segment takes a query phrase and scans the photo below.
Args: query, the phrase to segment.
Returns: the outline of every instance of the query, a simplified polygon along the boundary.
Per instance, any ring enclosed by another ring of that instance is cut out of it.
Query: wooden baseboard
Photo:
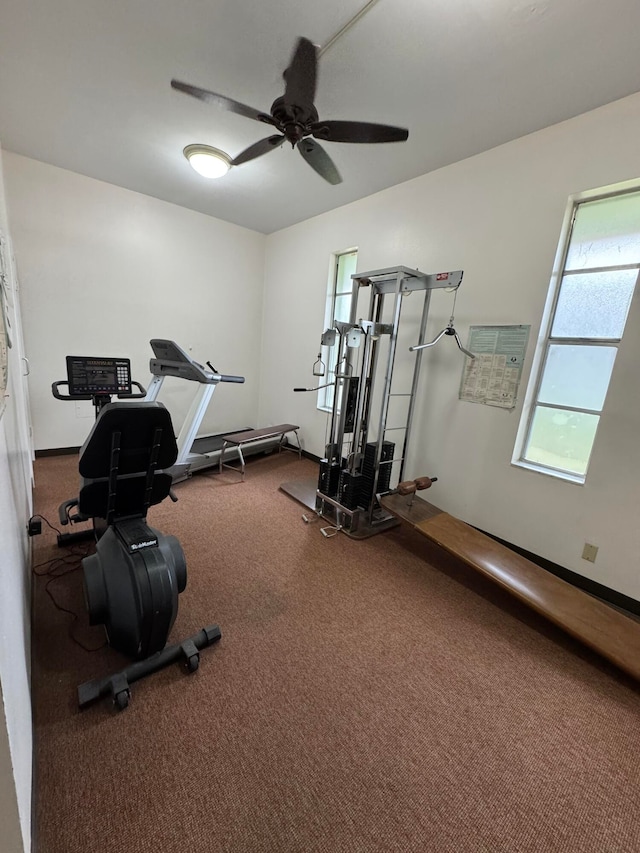
[[[81,448],[79,447],[71,447],[47,449],[35,450],[35,458],[41,458],[65,455],[71,455],[78,454]]]

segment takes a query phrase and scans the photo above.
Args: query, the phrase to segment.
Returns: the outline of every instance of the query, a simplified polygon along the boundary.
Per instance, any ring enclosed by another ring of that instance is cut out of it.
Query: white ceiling
[[[640,90],[640,1],[629,0],[380,0],[320,58],[316,105],[321,119],[350,119],[393,124],[410,129],[408,142],[382,145],[323,144],[343,176],[343,184],[331,187],[287,145],[232,170],[222,179],[208,182],[191,170],[181,152],[186,144],[197,142],[213,145],[234,155],[273,131],[263,125],[171,90],[171,77],[209,89],[266,112],[285,87],[282,78],[299,35],[323,47],[365,4],[363,0],[121,0],[4,0],[0,4],[0,142],[5,149],[267,233],[271,232]]]

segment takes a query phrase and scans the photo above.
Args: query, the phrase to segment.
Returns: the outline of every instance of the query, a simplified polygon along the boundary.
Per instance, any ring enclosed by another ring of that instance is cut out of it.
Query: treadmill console
[[[130,360],[125,358],[105,358],[66,356],[69,397],[85,397],[89,395],[132,395],[132,388]]]
[[[214,372],[208,372],[202,365],[195,361],[180,347],[173,341],[162,339],[152,339],[150,343],[156,358],[150,360],[150,371],[155,376],[171,376],[207,384],[212,384],[218,381]]]
[[[155,357],[150,360],[150,369],[155,381],[162,381],[165,376],[171,376],[204,384],[215,385],[222,382],[244,383],[244,377],[217,373],[210,362],[206,362],[209,370],[194,360],[180,347],[175,342],[165,339],[152,339],[150,343],[154,353]]]

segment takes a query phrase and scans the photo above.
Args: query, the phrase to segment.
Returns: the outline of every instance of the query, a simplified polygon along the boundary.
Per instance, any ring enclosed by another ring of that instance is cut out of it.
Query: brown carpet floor
[[[316,465],[287,453],[250,459],[243,485],[233,471],[200,474],[175,488],[180,500],[151,509],[149,523],[181,539],[190,574],[170,640],[184,638],[215,621],[222,627],[222,641],[201,654],[200,670],[190,676],[176,664],[133,685],[130,708],[118,714],[106,699],[79,713],[75,704],[78,683],[119,669],[123,660],[107,647],[87,652],[70,638],[69,627],[86,647],[99,647],[102,629],[89,627],[83,607],[80,571],[37,577],[34,584],[34,685],[37,853],[397,853],[491,851],[640,851],[640,691],[629,679],[480,577],[402,527],[358,543],[341,534],[325,540],[316,524],[304,525],[301,506],[277,489],[280,483],[316,475]],[[58,503],[77,492],[77,457],[56,457],[36,460],[36,511],[55,522]],[[34,565],[61,556],[49,528],[34,543]],[[54,607],[50,594],[59,605],[80,613],[78,620]],[[70,569],[56,564],[53,574]]]

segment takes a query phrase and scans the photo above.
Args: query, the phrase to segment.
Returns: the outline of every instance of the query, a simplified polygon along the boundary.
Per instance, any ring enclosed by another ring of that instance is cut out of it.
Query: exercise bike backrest
[[[136,403],[111,403],[103,407],[88,437],[80,451],[79,466],[81,485],[78,497],[78,509],[83,516],[91,518],[104,518],[109,525],[121,518],[130,517],[145,518],[149,506],[158,504],[170,494],[172,475],[162,472],[174,464],[177,457],[177,446],[169,412],[162,404],[155,402]]]

